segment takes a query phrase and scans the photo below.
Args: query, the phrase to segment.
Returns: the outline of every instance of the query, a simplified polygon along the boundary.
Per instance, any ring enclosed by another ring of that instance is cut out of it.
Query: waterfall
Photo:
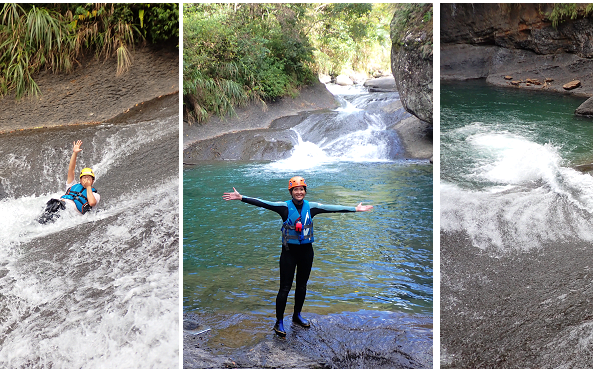
[[[310,169],[330,163],[341,162],[388,162],[403,158],[403,148],[396,132],[389,127],[407,115],[403,109],[395,113],[390,113],[383,109],[400,98],[397,92],[385,93],[370,93],[360,87],[354,87],[346,88],[329,84],[328,88],[336,97],[341,106],[332,111],[315,112],[309,115],[299,124],[291,128],[294,147],[289,157],[272,163],[269,167],[277,169]]]

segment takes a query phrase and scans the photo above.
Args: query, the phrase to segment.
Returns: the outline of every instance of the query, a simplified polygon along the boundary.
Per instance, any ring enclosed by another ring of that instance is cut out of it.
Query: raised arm
[[[68,169],[67,184],[69,184],[73,182],[75,178],[75,171],[77,156],[80,151],[82,151],[81,146],[82,142],[83,141],[79,140],[73,143],[73,153],[72,153]]]

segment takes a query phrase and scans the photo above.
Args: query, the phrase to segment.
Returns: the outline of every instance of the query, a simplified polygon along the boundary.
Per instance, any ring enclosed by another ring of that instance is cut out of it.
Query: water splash
[[[132,124],[50,129],[51,137],[44,131],[32,131],[24,134],[0,136],[1,148],[13,154],[4,164],[18,165],[30,171],[24,172],[3,168],[1,179],[7,194],[0,201],[0,254],[1,259],[0,282],[0,368],[177,368],[179,355],[178,328],[178,225],[178,116]],[[72,138],[83,138],[83,152],[79,155],[78,170],[83,164],[95,167],[101,200],[97,208],[83,216],[63,214],[55,223],[41,225],[36,221],[48,199],[63,195],[67,163],[71,153]],[[32,151],[27,143],[42,143]]]
[[[579,240],[593,242],[593,223],[589,220],[593,209],[593,199],[588,191],[593,187],[593,177],[565,166],[558,147],[550,144],[539,144],[525,137],[505,132],[474,133],[467,137],[466,142],[471,147],[465,151],[474,155],[474,167],[462,176],[480,186],[472,190],[450,182],[441,182],[441,230],[446,231],[465,231],[471,238],[473,245],[483,249],[510,250],[524,250],[537,249],[545,242]]]
[[[392,161],[402,156],[403,150],[396,132],[388,127],[393,123],[393,115],[383,111],[382,107],[400,99],[397,93],[369,93],[363,88],[328,87],[336,96],[341,103],[341,107],[334,111],[311,115],[292,129],[294,136],[294,147],[289,158],[269,164],[267,168],[271,170],[307,170],[325,166],[332,163],[343,162],[383,162]]]

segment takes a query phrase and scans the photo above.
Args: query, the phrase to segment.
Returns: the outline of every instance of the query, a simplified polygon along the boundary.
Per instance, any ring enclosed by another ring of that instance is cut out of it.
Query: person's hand
[[[224,193],[223,195],[223,199],[226,200],[241,200],[242,198],[241,193],[240,195],[234,187],[233,188],[234,192],[230,193]]]
[[[80,181],[81,185],[85,188],[92,187],[92,179],[90,177],[86,176],[83,176]]]
[[[83,150],[79,147],[82,145],[82,141],[80,140],[73,142],[73,153],[78,153]]]
[[[368,211],[374,208],[370,205],[363,206],[361,201],[361,203],[357,206],[356,207],[356,212],[363,212]]]

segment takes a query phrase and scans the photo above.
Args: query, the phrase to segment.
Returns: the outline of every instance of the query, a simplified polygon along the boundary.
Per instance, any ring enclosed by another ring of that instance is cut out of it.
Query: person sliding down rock
[[[285,337],[286,333],[283,323],[284,314],[288,295],[292,285],[296,268],[295,306],[292,319],[293,323],[305,327],[310,327],[310,322],[301,316],[301,312],[306,295],[306,289],[312,266],[314,253],[312,245],[314,241],[313,230],[313,217],[318,214],[326,213],[361,212],[371,210],[373,206],[363,206],[361,202],[357,207],[351,207],[336,205],[325,205],[304,200],[307,190],[307,185],[303,177],[297,177],[290,178],[288,185],[288,189],[293,199],[283,202],[271,202],[259,199],[243,196],[233,187],[233,192],[223,194],[223,200],[240,200],[246,203],[273,211],[279,214],[283,222],[282,227],[282,250],[280,258],[280,286],[276,301],[276,322],[273,329],[277,335]]]
[[[38,220],[39,223],[43,224],[54,221],[54,219],[59,218],[59,214],[61,210],[70,210],[75,214],[82,215],[89,211],[99,203],[100,197],[97,191],[93,186],[95,179],[95,175],[90,168],[86,168],[82,169],[79,177],[79,182],[75,182],[75,170],[78,153],[82,151],[81,146],[83,142],[79,140],[73,143],[73,151],[70,160],[68,171],[66,187],[66,193],[58,199],[52,199],[48,201],[44,212]]]

